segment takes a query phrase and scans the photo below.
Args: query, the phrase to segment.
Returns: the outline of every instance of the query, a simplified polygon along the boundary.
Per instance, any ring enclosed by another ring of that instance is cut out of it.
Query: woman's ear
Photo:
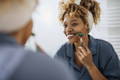
[[[21,36],[22,40],[22,43],[25,44],[28,39],[32,34],[33,22],[31,19],[27,24],[21,31],[21,34],[22,38]]]
[[[24,45],[30,36],[32,32],[33,21],[31,20],[25,25],[24,26],[26,27],[22,27],[24,28],[17,30],[19,31],[16,31],[10,34],[11,36],[15,37],[16,40],[19,44]]]

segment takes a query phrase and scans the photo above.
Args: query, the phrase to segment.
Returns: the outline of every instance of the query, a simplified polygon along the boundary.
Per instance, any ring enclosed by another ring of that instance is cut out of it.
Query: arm
[[[76,54],[78,58],[78,59],[87,69],[90,75],[93,80],[108,80],[99,70],[95,65],[93,62],[92,57],[92,55],[89,49],[88,48],[84,49],[83,47],[79,47]]]
[[[120,62],[117,55],[112,46],[112,45],[107,42],[103,41],[99,41],[99,57],[98,55],[99,59],[99,69],[96,67],[92,60],[92,56],[90,51],[87,47],[87,52],[86,49],[83,48],[79,49],[79,53],[76,55],[78,55],[80,60],[79,61],[83,63],[83,64],[87,69],[89,73],[93,79],[94,80],[96,78],[100,78],[95,80],[97,80],[101,79],[102,80],[106,79],[111,80],[120,80]],[[82,59],[81,57],[82,55]]]
[[[99,70],[95,65],[96,64],[92,64],[92,65],[87,67],[87,69],[89,73],[93,80],[108,80]]]

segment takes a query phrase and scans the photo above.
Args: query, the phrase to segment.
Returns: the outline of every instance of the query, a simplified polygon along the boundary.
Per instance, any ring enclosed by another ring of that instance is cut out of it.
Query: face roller
[[[83,41],[82,37],[86,35],[85,34],[80,32],[80,33],[75,34],[78,36],[80,36],[80,46],[83,46]]]
[[[79,32],[81,33],[77,33],[76,35],[82,37],[86,34]]]

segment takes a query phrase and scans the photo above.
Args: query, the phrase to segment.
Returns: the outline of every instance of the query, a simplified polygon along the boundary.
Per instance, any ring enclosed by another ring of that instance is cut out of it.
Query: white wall
[[[107,19],[108,29],[108,33],[109,37],[108,35],[108,41],[110,41],[113,45],[116,51],[120,58],[120,0],[108,0],[107,5]]]
[[[58,9],[57,11],[58,5],[58,0],[41,0],[40,2],[40,6],[38,6],[38,7],[34,15],[33,14],[34,23],[34,27],[35,27],[33,31],[34,33],[35,31],[36,36],[34,40],[35,41],[51,56],[53,56],[58,49],[62,44],[66,42],[66,39],[63,33],[63,28],[59,22],[58,19]],[[33,45],[34,43],[30,41],[31,42],[29,42],[31,47],[34,48]],[[32,40],[33,42],[33,39]]]

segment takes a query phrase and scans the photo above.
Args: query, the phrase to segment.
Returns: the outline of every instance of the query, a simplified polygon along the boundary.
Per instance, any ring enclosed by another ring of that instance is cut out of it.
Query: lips
[[[70,34],[66,36],[68,37],[66,38],[70,39],[74,37],[74,35],[72,34]]]

